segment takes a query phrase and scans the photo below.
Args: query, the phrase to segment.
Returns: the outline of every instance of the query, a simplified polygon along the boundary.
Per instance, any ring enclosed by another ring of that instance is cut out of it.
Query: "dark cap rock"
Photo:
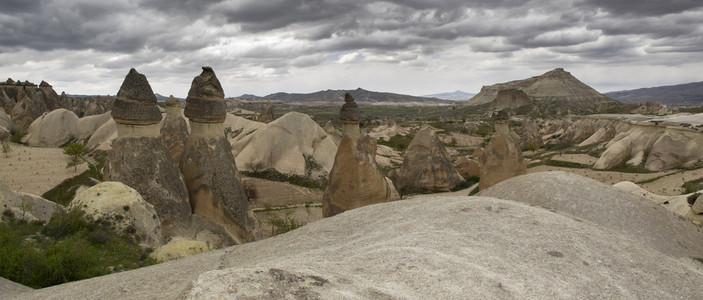
[[[350,93],[345,93],[345,100],[344,98],[345,103],[340,111],[340,120],[356,121],[360,121],[360,115],[357,104],[353,98]]]
[[[226,115],[226,105],[224,101],[224,93],[220,83],[211,67],[202,67],[203,71],[200,75],[194,78],[186,100],[186,105],[184,111],[184,115],[192,121],[207,123],[219,123],[224,122]]]
[[[178,100],[172,95],[165,101],[165,105],[168,107],[179,107],[180,109],[181,104],[182,103]]]
[[[50,84],[43,80],[42,80],[39,86],[40,87],[50,87],[48,88],[53,87]]]
[[[498,112],[493,114],[493,118],[494,122],[502,121],[507,122],[509,121],[510,117],[509,118],[509,114],[506,110],[502,110]]]
[[[156,124],[163,118],[157,106],[157,100],[149,84],[145,75],[138,73],[133,67],[125,78],[117,94],[117,98],[114,102],[111,115],[116,122],[122,124],[143,125]]]

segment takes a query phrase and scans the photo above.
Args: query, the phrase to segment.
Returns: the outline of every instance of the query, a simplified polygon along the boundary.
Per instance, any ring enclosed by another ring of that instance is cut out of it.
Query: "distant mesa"
[[[568,72],[561,68],[557,68],[542,75],[524,79],[482,87],[481,91],[463,105],[470,106],[488,105],[499,109],[524,106],[527,100],[514,93],[516,104],[509,103],[506,98],[497,99],[501,90],[519,90],[523,92],[534,106],[542,112],[559,113],[577,113],[586,114],[606,111],[623,105],[622,104],[598,92],[580,81]]]
[[[609,92],[604,94],[607,96],[627,104],[642,103],[652,102],[672,107],[686,107],[699,106],[703,105],[703,81],[683,84],[645,88],[630,90]]]
[[[424,95],[421,97],[435,98],[444,100],[459,101],[466,101],[476,95],[475,93],[470,93],[459,90],[452,92],[439,93],[435,94]]]

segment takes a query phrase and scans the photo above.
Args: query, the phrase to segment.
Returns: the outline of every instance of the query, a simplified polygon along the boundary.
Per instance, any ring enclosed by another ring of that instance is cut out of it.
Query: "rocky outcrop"
[[[502,181],[519,175],[526,174],[526,166],[518,140],[514,136],[510,134],[509,125],[509,117],[504,110],[494,116],[494,120],[496,133],[492,136],[490,141],[481,154],[480,158],[481,166],[479,189],[483,190]]]
[[[461,176],[467,180],[472,177],[479,177],[481,174],[481,166],[479,160],[471,156],[462,156],[457,159],[453,164],[454,168],[458,171]]]
[[[375,161],[376,153],[376,139],[369,136],[359,137],[358,114],[346,112],[340,114],[340,118],[348,118],[343,120],[343,136],[336,153],[333,167],[330,173],[328,185],[323,196],[322,205],[323,217],[330,217],[346,211],[367,205],[397,200],[396,192],[392,184],[385,177],[379,169]],[[346,105],[355,100],[350,96],[345,99],[352,99],[344,104]]]
[[[102,182],[78,194],[70,203],[68,209],[79,209],[84,211],[89,219],[102,224],[107,224],[117,233],[132,237],[137,242],[145,246],[157,248],[163,244],[160,221],[154,206],[145,201],[137,191],[119,182]]]
[[[131,69],[121,87],[112,113],[118,132],[118,138],[112,141],[112,149],[109,154],[104,171],[104,180],[121,182],[138,191],[147,202],[153,205],[164,227],[184,221],[190,214],[191,210],[188,204],[188,192],[176,164],[172,159],[159,130],[160,113],[156,106],[156,99],[145,76]]]
[[[649,170],[656,171],[666,170],[675,168],[700,166],[703,162],[703,134],[686,130],[667,128],[651,146],[651,150],[646,158],[645,168]]]
[[[166,108],[166,116],[161,129],[161,134],[174,162],[178,163],[180,161],[188,135],[188,129],[186,121],[182,116],[181,103],[171,95],[165,102]]]
[[[544,112],[559,114],[565,114],[592,113],[602,111],[623,105],[591,88],[561,68],[557,68],[544,74],[526,79],[507,82],[483,87],[479,93],[467,101],[464,105],[473,106],[492,103],[497,97],[500,90],[515,89],[524,92],[534,105]]]
[[[127,298],[136,296],[150,299],[285,298],[335,299],[346,298],[419,298],[460,299],[468,296],[483,299],[610,298],[697,299],[703,292],[700,263],[689,259],[675,259],[597,223],[578,221],[584,219],[517,202],[486,197],[452,197],[422,196],[413,199],[363,207],[312,223],[290,232],[257,242],[205,253],[162,264],[56,286],[19,295],[18,299],[44,299]],[[592,193],[576,193],[563,200],[586,205],[603,191],[610,193],[615,188],[598,186]],[[536,181],[536,188],[529,186],[527,191],[550,196],[553,188],[545,181]],[[567,188],[581,187],[582,180],[575,180]],[[650,228],[666,231],[666,227],[658,225]],[[632,208],[639,210],[653,210],[649,208]],[[644,233],[651,227],[641,227]]]
[[[61,205],[38,196],[24,193],[11,191],[8,186],[4,182],[0,180],[0,213],[4,212],[8,209],[12,213],[15,219],[29,221],[27,222],[36,221],[46,223],[50,220],[55,211],[64,209]],[[2,222],[1,217],[0,222]]]
[[[435,133],[431,127],[426,125],[418,131],[408,147],[404,155],[403,163],[398,171],[395,181],[397,190],[402,194],[432,191],[449,191],[466,181],[453,166],[451,158]]]
[[[258,115],[257,120],[258,121],[264,123],[269,123],[276,119],[276,116],[274,112],[273,106],[270,101],[269,101],[262,110],[260,114]]]
[[[332,168],[337,147],[332,138],[313,120],[307,115],[295,112],[291,112],[284,115],[270,123],[266,124],[254,132],[241,138],[232,145],[232,151],[235,156],[237,165],[241,170],[252,171],[261,171],[271,168],[285,174],[293,174],[301,176],[309,176],[313,178],[326,177]]]
[[[249,205],[241,183],[238,177],[238,172],[229,142],[224,135],[223,123],[226,117],[224,95],[221,85],[213,70],[208,67],[203,67],[203,72],[193,80],[186,102],[185,114],[190,120],[191,133],[186,143],[180,164],[180,170],[184,176],[190,198],[190,204],[194,213],[209,219],[225,227],[235,240],[240,243],[256,240],[261,237],[258,227],[252,214],[249,210]]]
[[[206,243],[198,241],[188,240],[178,240],[169,243],[158,248],[153,252],[150,256],[161,262],[183,258],[189,256],[206,252],[212,250]]]
[[[28,145],[36,147],[57,147],[71,140],[81,140],[89,138],[97,129],[111,119],[110,113],[106,113],[99,115],[95,115],[79,118],[71,111],[61,108],[45,114],[36,119],[30,126],[27,134],[23,139]]]
[[[225,129],[225,135],[232,145],[236,142],[253,133],[257,130],[265,126],[266,124],[260,122],[254,121],[238,116],[227,113],[225,121],[223,125]]]
[[[661,129],[651,126],[635,126],[628,131],[619,133],[606,145],[606,149],[595,163],[593,167],[597,169],[608,169],[626,163],[632,165],[638,165],[646,159],[645,151],[651,150],[653,144],[658,140],[662,133]]]
[[[532,102],[528,96],[521,90],[513,88],[498,90],[495,100],[492,101],[489,106],[489,109],[493,111],[500,111],[506,109],[515,109],[523,106],[530,105]]]
[[[0,141],[4,140],[9,138],[12,131],[14,125],[9,115],[8,115],[4,112],[5,111],[0,109]]]
[[[378,140],[390,140],[391,137],[398,135],[404,136],[408,134],[409,130],[400,126],[391,118],[386,120],[385,124],[377,127],[372,128],[368,135],[377,139]]]
[[[599,225],[665,254],[675,257],[698,257],[703,251],[702,233],[695,225],[673,214],[655,203],[600,182],[570,173],[562,172],[543,172],[528,174],[503,181],[486,190],[482,190],[478,195],[513,200],[545,208]]]

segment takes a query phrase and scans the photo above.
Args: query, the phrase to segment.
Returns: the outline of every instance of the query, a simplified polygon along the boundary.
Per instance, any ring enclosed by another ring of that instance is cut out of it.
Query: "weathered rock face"
[[[171,96],[166,102],[166,116],[161,130],[161,134],[163,137],[169,151],[174,162],[178,163],[180,161],[188,135],[188,129],[186,121],[182,116],[181,105],[180,101]]]
[[[0,141],[9,138],[10,134],[12,131],[13,126],[14,126],[10,116],[5,113],[4,110],[0,109]]]
[[[490,141],[481,154],[481,172],[479,185],[479,189],[482,190],[502,181],[519,175],[526,174],[526,167],[521,149],[515,137],[511,135],[508,126],[508,120],[504,119],[495,119],[496,133],[492,136]]]
[[[224,93],[221,85],[212,68],[208,67],[203,67],[203,72],[193,80],[192,84],[187,97],[184,113],[187,118],[193,121],[204,123],[221,123],[225,120],[226,110],[226,105],[224,101]]]
[[[530,105],[532,102],[528,96],[521,90],[512,88],[508,89],[499,90],[496,96],[495,100],[493,100],[489,106],[489,110],[500,111],[506,109],[513,109],[521,107],[526,105]]]
[[[178,259],[197,254],[203,253],[211,250],[211,248],[205,243],[199,241],[187,240],[178,240],[169,243],[155,250],[150,256],[154,258],[159,261],[165,262],[166,261]]]
[[[661,252],[674,257],[698,257],[703,251],[703,240],[701,231],[693,224],[675,215],[653,202],[618,189],[603,183],[574,174],[563,172],[542,172],[524,175],[507,180],[479,193],[480,196],[496,197],[518,201],[552,210],[597,224]]]
[[[118,111],[113,110],[112,115],[115,121],[119,137],[112,141],[112,149],[109,155],[103,172],[105,180],[122,182],[138,191],[146,201],[154,206],[164,227],[183,221],[190,215],[187,190],[176,164],[172,159],[163,139],[159,134],[158,121],[162,117],[156,106],[156,99],[144,75],[138,73],[132,68],[118,94],[118,101],[114,104]],[[154,111],[158,114],[158,118],[154,115]]]
[[[418,131],[405,152],[403,163],[398,172],[396,187],[401,194],[429,191],[449,191],[455,187],[466,181],[453,166],[451,159],[444,146],[430,126],[425,126]]]
[[[243,170],[250,171],[262,171],[269,168],[273,168],[282,173],[304,176],[309,175],[314,178],[321,176],[327,177],[332,168],[337,147],[332,138],[313,120],[305,114],[294,112],[290,112],[270,123],[264,125],[254,132],[236,141],[232,146],[233,153],[236,159],[237,166]]]
[[[84,211],[87,217],[105,224],[109,224],[118,233],[131,236],[141,244],[156,248],[163,244],[163,239],[161,233],[160,221],[154,206],[145,201],[137,191],[120,182],[102,182],[78,194],[70,203],[68,209],[76,208]]]
[[[697,299],[703,292],[699,263],[689,259],[675,259],[595,222],[581,222],[573,216],[518,202],[487,197],[450,197],[422,196],[410,200],[371,205],[318,221],[276,237],[219,251],[213,251],[172,262],[19,294],[19,299],[70,298],[126,298],[138,291],[141,298],[185,299],[238,298],[320,298],[324,299],[357,298],[434,298],[448,299],[472,297],[484,299],[525,299],[572,298],[576,295],[586,298],[614,298]],[[586,193],[565,194],[564,200],[586,205],[602,192],[611,193],[614,187],[599,186]],[[553,187],[541,179],[535,188],[527,189],[543,196],[552,194]],[[582,180],[569,183],[568,188],[580,187]],[[665,226],[655,225],[653,229],[666,231]],[[636,210],[653,210],[635,205]],[[650,227],[640,227],[645,233]]]
[[[133,67],[126,76],[118,93],[112,111],[112,116],[115,121],[120,124],[141,125],[156,124],[163,118],[157,106],[157,100],[145,76],[139,73]]]
[[[341,141],[335,157],[334,166],[330,172],[329,183],[322,200],[323,210],[323,217],[329,217],[353,209],[367,205],[395,200],[393,193],[395,192],[393,186],[388,182],[379,169],[375,161],[375,152],[376,140],[368,136],[357,139],[345,134]]]
[[[398,135],[404,136],[408,134],[409,130],[400,126],[392,119],[387,119],[386,124],[371,129],[371,132],[368,133],[368,135],[377,139],[388,140],[392,137]]]
[[[479,177],[481,174],[481,166],[479,161],[470,156],[462,156],[456,160],[453,164],[454,168],[458,171],[463,178],[468,179],[472,177]]]
[[[668,170],[674,168],[699,166],[703,161],[703,134],[685,130],[669,129],[667,128],[653,145],[646,159],[645,168],[654,171]]]
[[[119,137],[112,142],[112,150],[109,155],[104,171],[104,179],[111,181],[119,181],[139,191],[146,201],[154,206],[165,227],[175,222],[181,222],[190,215],[191,211],[188,201],[188,195],[186,187],[175,163],[171,160],[169,151],[160,137]]]
[[[259,239],[261,235],[258,229],[258,225],[249,209],[248,200],[238,177],[238,173],[230,144],[224,135],[223,123],[225,119],[224,106],[224,93],[212,69],[208,67],[203,67],[203,72],[194,79],[186,101],[185,115],[190,119],[191,133],[186,143],[180,164],[180,170],[184,176],[190,199],[190,204],[194,213],[212,220],[224,226],[237,242],[242,243]]]
[[[651,126],[636,126],[626,132],[618,133],[606,146],[607,148],[601,155],[594,165],[595,169],[607,169],[618,165],[631,158],[639,156],[644,159],[645,150],[651,149],[652,145],[658,140],[662,133],[661,129]],[[630,162],[632,165],[634,162]]]

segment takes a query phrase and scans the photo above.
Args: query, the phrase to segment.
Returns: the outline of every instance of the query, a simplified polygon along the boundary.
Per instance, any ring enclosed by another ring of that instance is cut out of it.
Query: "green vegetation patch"
[[[136,268],[157,263],[148,256],[152,249],[143,249],[129,237],[119,235],[107,227],[88,221],[80,210],[75,210],[66,212],[59,210],[54,215],[49,223],[45,225],[16,220],[3,212],[4,223],[0,223],[0,263],[0,276],[33,288],[40,288]]]
[[[258,172],[240,171],[241,175],[242,174],[249,177],[253,177],[270,180],[274,181],[285,182],[309,188],[320,189],[324,189],[327,183],[326,180],[320,179],[314,179],[310,177],[306,176],[302,176],[293,174],[285,174],[271,168]]]
[[[682,186],[685,190],[685,193],[692,193],[697,192],[701,190],[703,190],[703,178],[701,178],[694,180],[685,182]]]
[[[412,140],[413,140],[414,136],[413,134],[407,134],[409,135],[401,136],[403,135],[398,135],[392,136],[389,140],[379,139],[376,144],[384,145],[392,148],[398,150],[403,151],[407,149]]]

